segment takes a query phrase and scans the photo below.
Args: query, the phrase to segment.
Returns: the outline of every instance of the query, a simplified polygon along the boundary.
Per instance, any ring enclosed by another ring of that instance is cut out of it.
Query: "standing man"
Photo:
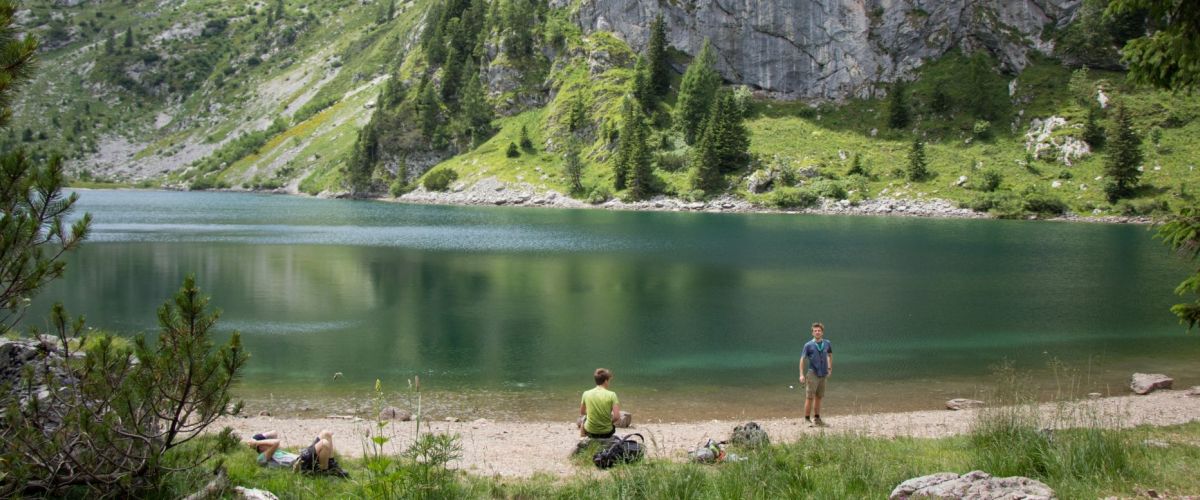
[[[615,392],[609,390],[609,385],[613,376],[610,370],[603,368],[597,368],[594,373],[594,379],[596,387],[584,392],[581,399],[580,415],[586,417],[581,428],[589,438],[598,439],[608,438],[614,435],[615,431],[614,422],[620,419],[619,401]]]
[[[799,380],[806,388],[806,396],[804,412],[806,421],[817,426],[825,426],[820,416],[821,402],[825,392],[826,380],[832,373],[832,350],[831,343],[823,339],[824,327],[820,322],[812,323],[811,329],[813,338],[804,345],[802,357],[799,364],[800,373]],[[812,416],[810,420],[810,410]]]

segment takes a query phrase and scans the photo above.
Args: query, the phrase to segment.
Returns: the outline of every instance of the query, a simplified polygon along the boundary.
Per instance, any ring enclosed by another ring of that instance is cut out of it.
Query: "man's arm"
[[[611,417],[615,427],[615,423],[620,419],[620,408],[619,403],[614,403],[612,409]]]
[[[802,384],[805,380],[806,366],[806,357],[802,355],[799,364],[799,369],[800,371],[799,376],[799,380]]]
[[[832,355],[831,351],[827,356],[827,376],[831,375],[833,367]]]
[[[586,407],[585,403],[581,402],[580,406],[580,410],[579,414],[582,416],[586,416]]]

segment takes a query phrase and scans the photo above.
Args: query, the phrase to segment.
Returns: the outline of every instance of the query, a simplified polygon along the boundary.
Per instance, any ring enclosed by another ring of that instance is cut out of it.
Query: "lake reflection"
[[[1183,385],[1197,383],[1200,340],[1184,333],[1167,309],[1176,299],[1171,290],[1189,271],[1141,226],[890,218],[610,212],[591,210],[437,207],[222,193],[83,191],[81,208],[94,213],[96,234],[69,261],[68,274],[40,296],[27,324],[39,325],[50,301],[59,300],[94,327],[126,333],[155,331],[154,312],[190,272],[223,313],[220,328],[240,330],[253,356],[240,391],[255,405],[318,413],[361,411],[377,377],[395,398],[411,398],[407,380],[418,373],[435,413],[568,419],[595,366],[612,367],[623,405],[653,419],[795,416],[802,395],[794,386],[798,353],[812,321],[823,321],[836,351],[827,413],[888,409],[937,408],[947,397],[970,396],[989,381],[990,367],[1007,359],[1053,386],[1046,363],[1057,358],[1079,371],[1080,390],[1121,391],[1131,371],[1168,371]]]

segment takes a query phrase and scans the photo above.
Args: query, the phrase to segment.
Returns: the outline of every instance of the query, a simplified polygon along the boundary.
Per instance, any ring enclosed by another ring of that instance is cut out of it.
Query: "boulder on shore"
[[[957,398],[946,401],[945,405],[947,409],[957,411],[972,408],[977,408],[984,405],[983,401],[961,398]]]
[[[1135,373],[1132,375],[1130,387],[1136,394],[1145,395],[1159,389],[1170,389],[1173,383],[1173,379],[1163,374],[1153,374]]]
[[[614,422],[614,426],[618,428],[628,428],[632,426],[632,415],[630,412],[622,411],[620,413],[620,418]]]
[[[393,406],[389,406],[381,410],[379,414],[378,420],[382,421],[386,420],[409,421],[412,419],[412,413]]]
[[[1002,499],[1047,500],[1057,498],[1052,489],[1039,481],[1024,477],[1016,477],[996,478],[982,471],[973,471],[961,476],[955,473],[945,472],[914,478],[903,482],[894,489],[889,496],[889,500],[906,500],[912,498],[957,499],[967,498],[976,499]]]

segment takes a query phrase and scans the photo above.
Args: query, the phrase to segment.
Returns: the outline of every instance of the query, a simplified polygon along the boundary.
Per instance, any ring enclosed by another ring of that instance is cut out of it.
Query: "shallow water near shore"
[[[1044,395],[1123,394],[1133,371],[1169,373],[1179,387],[1200,384],[1200,337],[1187,334],[1167,308],[1179,300],[1171,291],[1190,271],[1142,226],[982,220],[948,220],[755,214],[640,213],[581,210],[423,206],[246,194],[81,190],[80,210],[94,214],[93,236],[68,262],[68,273],[38,297],[24,324],[40,327],[51,302],[60,301],[96,328],[128,334],[155,331],[155,311],[191,272],[222,314],[220,337],[238,329],[252,357],[238,391],[252,411],[305,415],[371,414],[373,383],[380,378],[389,403],[412,409],[417,399],[408,381],[420,376],[423,408],[433,417],[570,420],[596,366],[610,367],[624,407],[645,420],[753,419],[796,415],[802,402],[796,362],[812,321],[824,321],[836,361],[824,414],[939,408],[947,398],[976,396],[992,382],[992,367],[1007,359],[1035,378]],[[1055,360],[1069,369],[1050,369]]]

